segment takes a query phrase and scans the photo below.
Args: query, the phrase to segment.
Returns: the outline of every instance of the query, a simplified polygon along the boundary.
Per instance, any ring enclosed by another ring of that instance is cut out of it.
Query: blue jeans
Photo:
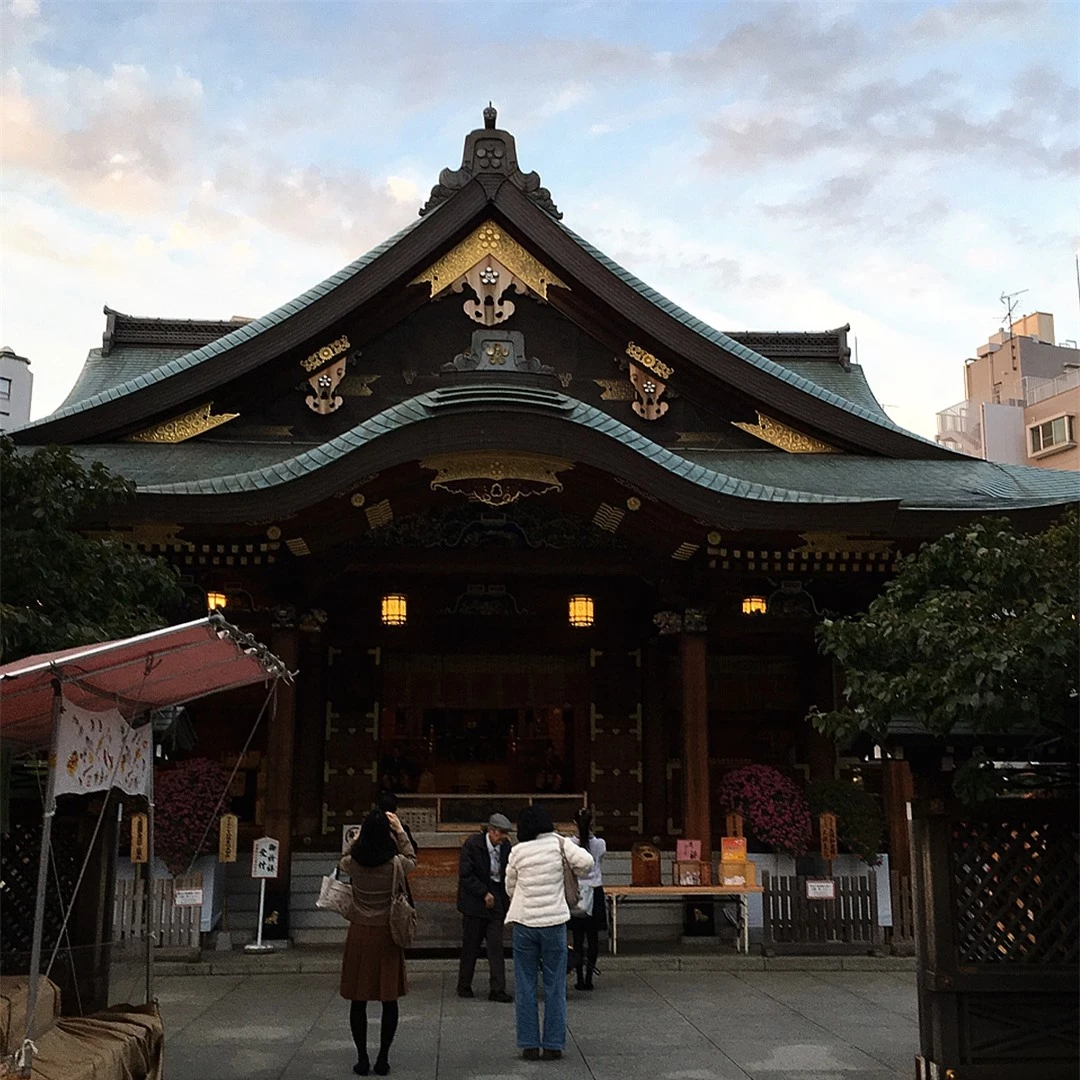
[[[547,927],[529,927],[514,923],[512,936],[514,969],[517,1039],[519,1048],[537,1048],[563,1051],[566,1041],[566,977],[567,945],[565,924]],[[537,982],[538,968],[542,965],[545,1004],[542,1037],[538,1017]]]

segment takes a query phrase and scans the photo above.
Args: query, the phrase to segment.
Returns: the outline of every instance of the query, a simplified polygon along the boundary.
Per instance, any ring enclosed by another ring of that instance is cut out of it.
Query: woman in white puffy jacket
[[[566,924],[571,916],[565,897],[563,862],[564,856],[577,878],[585,877],[593,868],[593,856],[587,851],[567,841],[556,832],[549,812],[538,804],[521,810],[518,820],[518,843],[510,852],[505,884],[510,900],[505,922],[512,924],[517,1040],[525,1060],[561,1058],[566,1039]],[[541,1036],[537,996],[537,976],[542,965],[545,1007]]]

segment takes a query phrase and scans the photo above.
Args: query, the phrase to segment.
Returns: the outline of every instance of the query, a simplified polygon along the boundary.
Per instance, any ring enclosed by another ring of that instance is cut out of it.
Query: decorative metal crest
[[[564,490],[557,474],[574,468],[571,462],[550,456],[521,453],[493,453],[478,451],[439,455],[423,459],[419,463],[421,467],[436,472],[430,488],[464,495],[473,500],[495,507],[505,506],[516,502],[523,497]]]
[[[548,287],[569,287],[496,224],[490,220],[483,223],[461,242],[412,280],[410,284],[429,283],[432,298],[450,287],[459,292],[468,284],[477,292],[480,302],[466,301],[465,311],[473,320],[490,325],[504,321],[513,311],[513,305],[501,297],[512,286],[522,295],[529,289],[546,300]]]
[[[308,372],[315,371],[349,349],[350,343],[347,336],[343,335],[341,337],[319,349],[301,362],[301,366]]]
[[[212,414],[212,402],[208,402],[180,415],[127,437],[126,441],[153,443],[180,443],[221,425],[238,417],[239,413]]]
[[[625,354],[642,366],[653,372],[662,380],[669,380],[674,373],[674,369],[669,365],[661,361],[655,356],[634,343],[630,341],[625,350]]]
[[[659,401],[660,396],[666,391],[666,384],[657,377],[647,373],[635,364],[630,364],[629,371],[631,384],[638,397],[632,404],[634,412],[644,420],[653,421],[660,419],[669,409],[668,403]]]
[[[805,453],[818,454],[839,452],[835,447],[806,435],[759,412],[758,413],[758,424],[732,421],[735,426],[766,442],[790,453]]]
[[[314,392],[305,398],[308,408],[320,415],[327,415],[336,411],[343,403],[343,397],[335,392],[345,376],[347,359],[343,357],[330,366],[309,377],[308,382]]]

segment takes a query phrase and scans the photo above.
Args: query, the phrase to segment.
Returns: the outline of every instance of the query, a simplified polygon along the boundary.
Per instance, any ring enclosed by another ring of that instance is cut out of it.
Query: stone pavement
[[[391,1056],[391,1076],[437,1080],[555,1080],[893,1080],[912,1077],[918,1034],[914,974],[906,971],[780,970],[666,970],[659,966],[623,967],[603,972],[592,995],[568,990],[569,1036],[563,1062],[522,1062],[514,1045],[514,1006],[456,998],[452,965],[418,964],[410,974],[410,994],[402,1000],[400,1029]],[[355,1060],[344,1002],[338,996],[333,974],[196,975],[159,977],[156,984],[166,1030],[166,1080],[346,1080]],[[377,1040],[378,1006],[369,1006],[369,1035]],[[122,978],[113,984],[116,992],[127,988]]]

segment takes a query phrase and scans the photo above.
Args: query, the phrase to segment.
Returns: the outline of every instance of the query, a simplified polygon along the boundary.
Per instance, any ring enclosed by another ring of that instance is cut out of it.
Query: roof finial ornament
[[[420,210],[421,216],[444,202],[475,179],[481,180],[489,197],[493,196],[500,183],[506,179],[537,205],[557,219],[562,217],[551,198],[550,192],[541,185],[539,175],[535,172],[523,173],[519,167],[514,137],[507,131],[497,128],[497,111],[491,101],[483,111],[484,127],[471,132],[466,136],[461,167],[455,170],[443,169],[428,200]]]

